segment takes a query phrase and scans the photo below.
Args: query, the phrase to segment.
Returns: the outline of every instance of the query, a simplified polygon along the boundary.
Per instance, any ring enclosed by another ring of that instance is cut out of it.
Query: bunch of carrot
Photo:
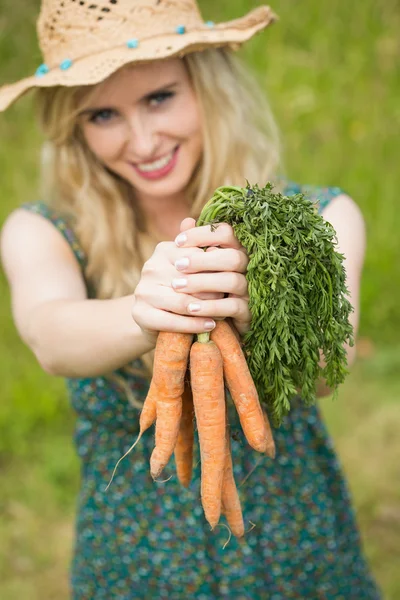
[[[140,418],[140,432],[138,438],[121,460],[134,448],[145,430],[156,422],[155,447],[149,463],[153,479],[158,478],[174,452],[178,477],[183,486],[188,486],[192,476],[194,419],[198,430],[201,462],[201,496],[205,516],[212,528],[216,526],[223,511],[234,535],[240,537],[244,532],[242,512],[233,473],[224,384],[228,387],[248,443],[256,450],[273,458],[275,451],[269,420],[260,406],[267,407],[274,425],[279,426],[291,407],[291,400],[299,394],[308,406],[316,401],[316,382],[321,376],[335,393],[347,374],[344,343],[353,344],[352,326],[349,317],[352,307],[347,297],[346,278],[342,255],[335,250],[336,234],[332,226],[319,215],[315,203],[302,194],[284,196],[268,183],[262,188],[248,183],[246,187],[224,186],[217,189],[203,208],[196,226],[210,225],[212,232],[221,222],[231,225],[238,240],[246,250],[249,260],[246,276],[249,293],[249,308],[252,316],[251,329],[244,335],[245,357],[235,329],[226,321],[219,321],[211,334],[198,334],[196,343],[190,334],[160,332],[156,346],[152,381]],[[321,349],[325,358],[325,367],[319,364]]]
[[[228,321],[219,321],[212,333],[198,334],[198,341],[193,342],[192,334],[159,332],[155,351],[153,375],[150,387],[140,418],[140,436],[155,422],[155,446],[150,459],[151,474],[154,479],[158,478],[174,452],[178,479],[186,488],[191,481],[193,462],[194,422],[195,417],[199,439],[201,463],[201,500],[206,519],[213,529],[218,523],[222,512],[225,516],[233,534],[239,538],[245,533],[240,501],[233,473],[226,405],[224,380],[228,388],[238,413],[243,430],[248,442],[254,449],[271,457],[275,456],[275,447],[267,416],[262,411],[257,392],[238,338]]]

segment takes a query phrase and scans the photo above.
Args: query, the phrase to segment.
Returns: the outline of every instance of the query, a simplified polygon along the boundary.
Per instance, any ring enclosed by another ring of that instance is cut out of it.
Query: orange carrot
[[[276,449],[270,424],[267,414],[263,411],[263,415],[265,424],[267,431],[267,448],[264,452],[271,458],[275,458],[276,454]]]
[[[105,491],[107,491],[113,480],[116,471],[121,461],[133,450],[140,440],[144,432],[153,424],[156,419],[156,401],[157,391],[154,383],[152,380],[148,394],[145,400],[139,421],[139,425],[140,427],[138,436],[135,441],[125,454],[119,459],[115,466],[111,477]]]
[[[226,430],[225,464],[222,492],[222,510],[226,518],[233,535],[237,537],[243,537],[245,530],[240,500],[237,488],[234,480],[229,431],[229,426],[227,423]]]
[[[168,462],[174,450],[179,432],[182,410],[182,396],[184,389],[184,382],[190,349],[194,335],[182,333],[173,333],[159,332],[155,352],[152,382],[157,390],[156,401],[156,411],[157,417],[155,439],[155,446],[150,461],[150,468],[152,477],[157,478]]]
[[[152,380],[148,394],[143,405],[139,421],[140,428],[139,437],[153,424],[156,419],[156,399],[157,395],[156,386]]]
[[[174,452],[176,465],[177,475],[180,482],[184,487],[188,487],[191,481],[192,476],[193,464],[194,425],[193,423],[194,412],[192,392],[190,384],[187,380],[182,399],[182,415],[178,437]]]
[[[198,337],[199,341],[192,345],[190,356],[191,384],[200,445],[201,465],[201,497],[205,516],[212,529],[216,526],[219,520],[221,511],[221,498],[225,459],[225,397],[223,377],[223,365],[222,358],[217,346],[212,342],[203,341],[209,338],[209,334],[200,334]]]
[[[217,321],[216,326],[211,333],[211,338],[220,350],[223,360],[223,366],[225,379],[238,413],[244,433],[249,444],[256,450],[267,454],[272,457],[274,445],[270,428],[267,427],[256,389],[239,341],[234,334],[230,325],[224,321]]]

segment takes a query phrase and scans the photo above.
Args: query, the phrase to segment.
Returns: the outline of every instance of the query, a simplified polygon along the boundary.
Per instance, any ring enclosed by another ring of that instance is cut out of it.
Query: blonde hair
[[[47,140],[43,147],[42,158],[42,192],[44,200],[72,219],[74,229],[87,259],[85,278],[99,298],[114,298],[133,293],[138,282],[143,264],[151,255],[158,240],[146,229],[144,219],[135,200],[134,191],[129,184],[103,167],[85,143],[76,119],[94,86],[75,88],[58,87],[38,90],[38,105],[40,122]],[[183,57],[203,115],[203,155],[186,192],[192,216],[196,218],[216,187],[226,184],[245,185],[247,180],[252,183],[264,184],[276,175],[280,161],[280,147],[278,133],[268,103],[255,80],[232,52],[225,49],[211,49],[201,52],[194,52]]]

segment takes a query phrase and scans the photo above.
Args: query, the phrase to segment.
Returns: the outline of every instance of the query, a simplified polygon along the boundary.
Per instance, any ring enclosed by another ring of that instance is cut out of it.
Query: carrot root
[[[259,400],[257,391],[240,344],[228,322],[219,320],[211,334],[211,340],[219,347],[223,360],[224,376],[233,401],[236,407],[244,433],[249,444],[256,450],[263,453],[268,452],[272,455],[274,444],[271,429],[267,427]]]
[[[136,440],[128,450],[118,461],[115,466],[110,480],[104,491],[107,491],[111,484],[117,469],[121,461],[133,450],[140,440],[144,432],[151,427],[156,419],[156,391],[155,384],[152,382],[147,396],[144,403],[139,421],[139,427],[140,427],[138,436]]]
[[[233,469],[229,433],[229,426],[227,423],[226,430],[225,463],[223,484],[222,491],[222,510],[226,518],[231,531],[235,537],[242,538],[245,532],[244,524],[240,500],[233,473]]]
[[[190,484],[192,476],[193,466],[194,423],[193,425],[194,412],[192,392],[189,384],[187,381],[182,399],[182,415],[178,437],[174,452],[178,479],[183,487],[187,488]]]
[[[157,341],[154,360],[153,379],[157,390],[156,409],[157,415],[155,439],[155,447],[150,458],[150,469],[153,479],[157,479],[167,464],[174,450],[178,437],[182,411],[182,397],[184,390],[184,382],[189,354],[193,339],[192,334],[159,332]]]
[[[201,496],[204,514],[212,529],[218,524],[221,512],[221,499],[225,460],[225,398],[223,378],[223,365],[222,358],[217,346],[212,342],[205,343],[195,342],[191,349],[190,357],[191,379],[192,392],[200,445],[201,461]]]
[[[265,451],[265,452],[270,458],[274,459],[276,455],[276,449],[270,424],[267,414],[264,411],[263,414],[265,424],[267,431],[267,447]]]

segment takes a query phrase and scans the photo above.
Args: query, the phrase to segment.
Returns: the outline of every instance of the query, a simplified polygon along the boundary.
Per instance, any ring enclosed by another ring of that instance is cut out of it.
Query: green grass
[[[400,182],[398,133],[400,124],[400,79],[398,72],[400,53],[400,12],[397,0],[366,0],[362,2],[306,0],[277,0],[273,5],[281,20],[247,45],[242,55],[254,68],[267,94],[282,132],[288,176],[299,182],[341,186],[361,205],[367,223],[368,249],[362,288],[361,336],[365,339],[361,358],[342,390],[338,402],[326,400],[321,403],[326,420],[334,438],[351,487],[367,554],[387,600],[400,599],[400,581],[396,557],[400,543],[400,491],[398,483],[399,445],[400,349],[398,335],[400,328],[400,250],[398,193]],[[73,518],[78,479],[78,462],[72,447],[73,418],[61,381],[43,374],[30,353],[18,338],[11,317],[8,292],[4,277],[0,273],[0,375],[2,380],[0,403],[0,597],[5,600],[67,599],[67,570],[73,535]],[[38,196],[38,155],[41,139],[35,123],[29,96],[0,117],[0,225],[13,207]],[[0,11],[0,79],[5,82],[31,74],[42,60],[35,41],[34,26],[38,0],[2,0]],[[219,21],[238,17],[256,4],[242,0],[216,3],[204,0],[199,1],[205,18]]]

